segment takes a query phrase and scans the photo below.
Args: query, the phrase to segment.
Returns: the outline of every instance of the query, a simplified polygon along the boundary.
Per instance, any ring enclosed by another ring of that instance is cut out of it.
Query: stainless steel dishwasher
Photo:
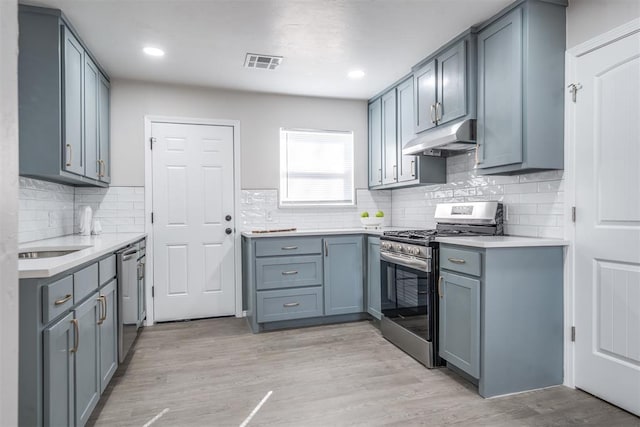
[[[139,300],[140,296],[139,289],[139,275],[140,273],[138,260],[139,242],[126,247],[117,253],[118,301],[119,299],[118,311],[119,361],[122,363],[130,349],[137,336],[139,326],[138,319]]]

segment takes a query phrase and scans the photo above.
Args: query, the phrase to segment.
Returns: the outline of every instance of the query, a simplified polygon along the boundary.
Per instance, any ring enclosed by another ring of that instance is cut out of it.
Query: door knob
[[[226,228],[225,231],[226,234],[229,235],[231,234],[233,230],[230,228]]]
[[[226,221],[230,221],[232,220],[232,216],[230,215],[226,215],[225,218]]]

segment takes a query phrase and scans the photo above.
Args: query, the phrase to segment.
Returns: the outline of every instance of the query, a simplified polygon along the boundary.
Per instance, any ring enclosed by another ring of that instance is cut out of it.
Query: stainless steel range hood
[[[476,119],[469,119],[463,121],[429,130],[410,141],[403,147],[402,155],[425,155],[438,156],[456,154],[450,152],[459,152],[473,149],[476,145]]]

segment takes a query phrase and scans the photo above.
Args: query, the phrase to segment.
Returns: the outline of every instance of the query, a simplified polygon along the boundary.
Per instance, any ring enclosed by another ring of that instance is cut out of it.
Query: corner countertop
[[[249,238],[260,238],[285,237],[321,236],[328,235],[350,235],[363,234],[375,236],[382,236],[383,232],[393,230],[402,230],[407,228],[393,227],[384,227],[377,229],[361,228],[323,229],[303,229],[294,231],[272,232],[264,232],[260,233],[248,232],[241,232],[242,236]]]
[[[499,248],[522,247],[539,247],[568,246],[569,242],[561,239],[529,237],[511,236],[457,236],[455,237],[437,237],[436,241],[441,243],[482,248]]]
[[[38,259],[20,259],[18,265],[19,279],[34,278],[47,278],[78,266],[113,252],[127,245],[138,241],[146,237],[146,233],[106,233],[96,236],[89,236],[71,235],[24,243],[19,246],[19,252],[33,250],[59,250],[72,249],[76,247],[85,247],[81,250],[63,256]]]

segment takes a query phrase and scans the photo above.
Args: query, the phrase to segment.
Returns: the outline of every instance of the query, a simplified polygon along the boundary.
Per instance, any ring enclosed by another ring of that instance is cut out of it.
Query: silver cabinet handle
[[[105,175],[106,168],[104,160],[99,160],[99,177],[104,177]]]
[[[286,246],[281,248],[283,250],[294,250],[298,249],[298,246]]]
[[[442,285],[443,278],[444,277],[440,276],[438,282],[438,294],[440,298],[443,298]]]
[[[436,117],[434,117],[435,105],[436,104],[432,104],[431,106],[430,104],[430,114],[431,122],[434,124],[436,124]]]
[[[298,271],[293,270],[291,271],[284,271],[280,274],[285,275],[294,275],[298,274]]]
[[[66,144],[66,146],[68,153],[67,161],[66,166],[72,166],[72,148],[71,144]]]
[[[283,304],[283,307],[287,308],[299,306],[301,304],[298,302],[294,302],[290,303],[287,303]]]
[[[326,240],[324,241],[325,251],[325,256],[328,256],[328,244]]]
[[[97,176],[98,178],[101,177],[101,161],[99,160],[96,161],[98,169],[97,172]]]
[[[416,161],[412,159],[410,167],[411,171],[411,175],[412,177],[416,177]]]
[[[439,102],[438,101],[435,105],[436,121],[438,124],[442,119],[442,104]]]
[[[66,296],[57,300],[55,300],[54,305],[61,305],[65,303],[71,299],[72,298],[72,294],[67,294]]]
[[[466,262],[466,260],[457,258],[453,258],[449,257],[448,260],[453,263],[460,264],[465,264]]]
[[[378,177],[379,175],[378,182],[381,183],[382,183],[382,171],[381,167],[378,171]]]
[[[397,181],[398,177],[397,169],[397,165],[393,165],[393,175],[394,181]]]
[[[75,353],[78,351],[80,340],[79,325],[79,321],[76,319],[72,319],[71,322],[74,325],[75,343],[74,347],[70,350],[71,353]]]

